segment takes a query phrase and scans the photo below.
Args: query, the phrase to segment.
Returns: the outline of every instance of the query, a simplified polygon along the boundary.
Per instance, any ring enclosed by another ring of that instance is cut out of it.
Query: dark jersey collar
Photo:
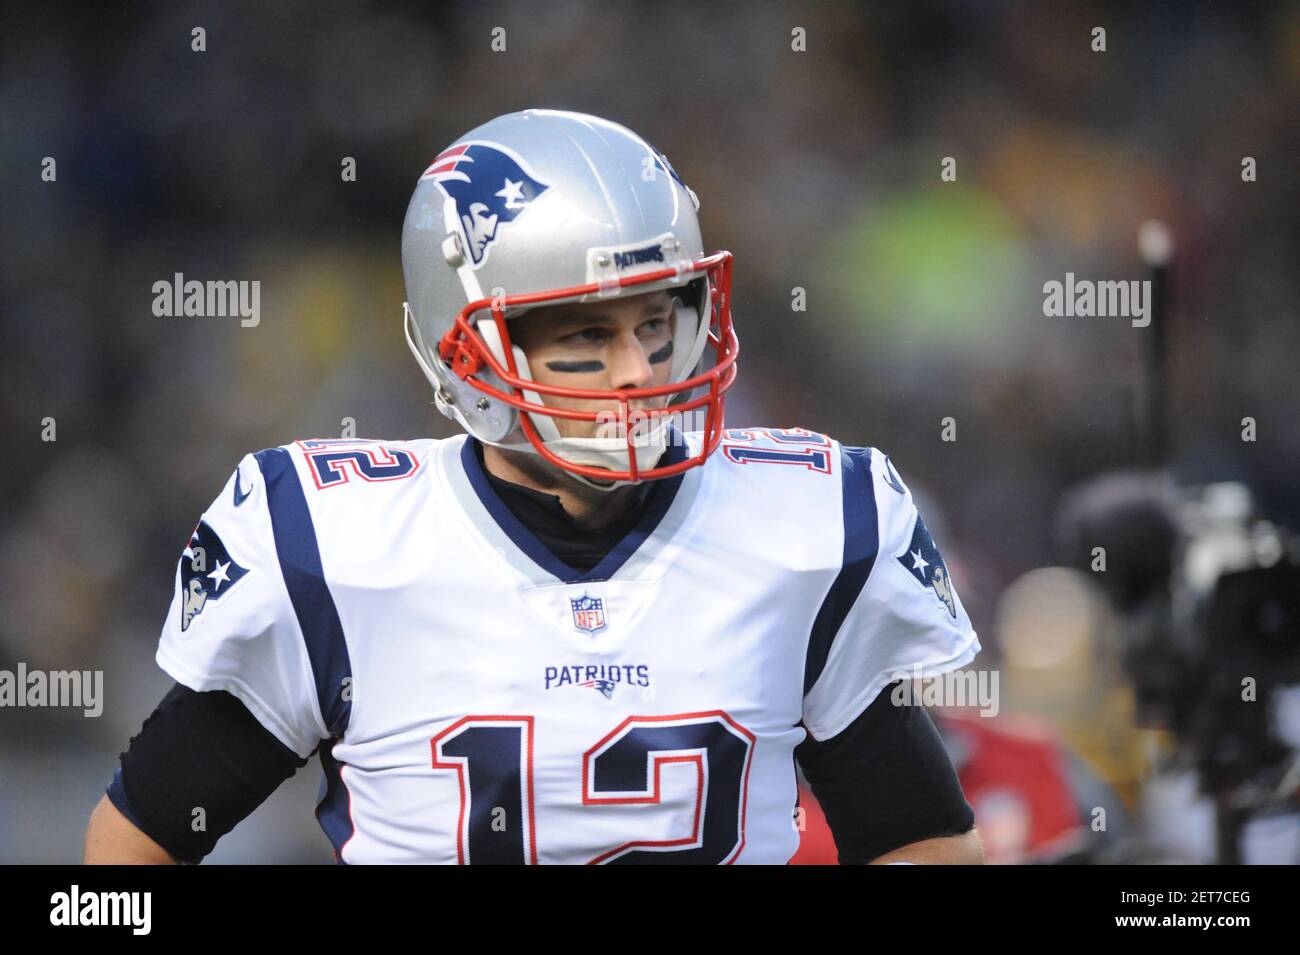
[[[482,444],[470,435],[460,452],[465,471],[475,492],[498,525],[525,554],[544,569],[568,583],[604,580],[612,576],[654,531],[672,503],[681,484],[683,475],[646,482],[639,488],[640,498],[623,517],[604,528],[589,531],[578,526],[561,506],[559,497],[509,482],[490,473],[484,466]],[[671,428],[669,446],[658,464],[665,465],[682,461],[686,455],[684,441],[676,430]]]

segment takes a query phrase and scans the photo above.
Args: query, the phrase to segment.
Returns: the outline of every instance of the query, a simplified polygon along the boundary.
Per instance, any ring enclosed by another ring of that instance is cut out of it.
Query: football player
[[[466,432],[440,441],[305,440],[245,456],[197,525],[181,558],[156,661],[177,682],[131,743],[87,830],[87,861],[196,861],[317,751],[326,774],[316,813],[341,863],[786,863],[799,845],[796,762],[821,802],[844,862],[981,862],[972,813],[930,719],[920,706],[894,706],[889,690],[901,673],[939,674],[970,662],[980,645],[909,491],[885,455],[798,427],[726,429],[723,404],[737,373],[729,252],[705,253],[697,220],[698,200],[661,153],[627,128],[587,114],[530,109],[499,117],[469,132],[436,157],[419,179],[404,222],[405,335],[442,411]],[[206,808],[206,828],[192,827],[193,806]]]

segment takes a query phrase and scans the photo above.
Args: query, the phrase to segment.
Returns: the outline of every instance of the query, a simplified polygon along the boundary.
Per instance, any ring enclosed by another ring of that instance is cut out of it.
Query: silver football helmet
[[[720,442],[724,425],[724,395],[734,381],[739,344],[732,328],[730,308],[731,253],[722,251],[705,257],[696,214],[700,203],[661,153],[626,127],[588,114],[532,108],[498,117],[462,136],[435,158],[419,179],[404,221],[402,255],[407,298],[403,321],[408,344],[434,389],[436,407],[483,443],[536,453],[588,485],[605,490],[642,480],[666,477],[702,463]],[[614,390],[577,389],[534,381],[522,349],[511,343],[510,324],[531,308],[565,302],[585,302],[668,289],[675,299],[676,323],[668,385]],[[670,417],[705,407],[702,453],[656,468],[670,438]],[[544,395],[616,401],[618,414],[555,409],[545,404]],[[554,417],[598,422],[596,437],[561,437]],[[630,411],[628,402],[654,398],[653,408]]]

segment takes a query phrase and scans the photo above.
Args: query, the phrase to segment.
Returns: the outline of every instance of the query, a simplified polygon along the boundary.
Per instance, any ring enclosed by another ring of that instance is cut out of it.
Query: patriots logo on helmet
[[[181,630],[185,631],[210,602],[217,603],[244,578],[249,571],[233,559],[218,534],[205,522],[199,521],[178,564],[182,597]]]
[[[420,178],[433,180],[445,195],[455,203],[457,218],[472,265],[476,269],[486,261],[490,248],[499,236],[501,228],[514,220],[549,187],[527,169],[523,159],[504,145],[481,142],[460,143],[440,153]]]
[[[955,596],[946,565],[923,520],[918,513],[908,551],[897,558],[900,564],[922,585],[931,589],[953,618],[957,617]]]

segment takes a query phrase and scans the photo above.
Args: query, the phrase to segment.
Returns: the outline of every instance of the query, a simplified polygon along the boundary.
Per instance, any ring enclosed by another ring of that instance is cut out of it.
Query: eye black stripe
[[[580,373],[601,371],[605,369],[604,363],[598,360],[576,361],[566,361],[559,360],[547,362],[546,367],[550,370],[556,372],[567,372]]]
[[[673,341],[669,340],[662,348],[651,354],[648,358],[649,363],[654,364],[661,363],[671,357],[673,350]]]

